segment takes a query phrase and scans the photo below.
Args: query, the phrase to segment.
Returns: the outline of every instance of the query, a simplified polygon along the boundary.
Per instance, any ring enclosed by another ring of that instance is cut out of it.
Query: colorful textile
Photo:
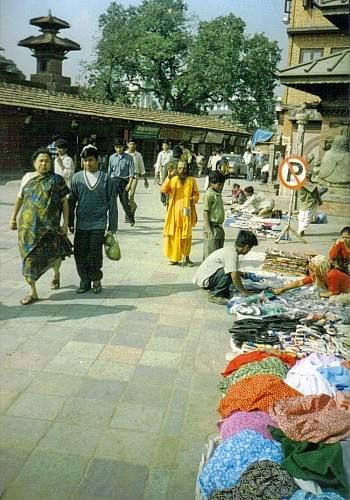
[[[169,203],[166,215],[163,233],[164,237],[164,254],[170,261],[177,262],[181,261],[183,256],[189,256],[192,243],[192,227],[196,225],[197,217],[195,206],[199,199],[199,191],[195,179],[189,175],[182,183],[177,175],[170,179],[166,178],[161,188],[161,192],[169,194]]]
[[[280,465],[269,460],[263,460],[254,463],[241,475],[239,483],[231,488],[216,492],[209,498],[212,500],[250,500],[254,499],[269,500],[283,500],[290,497],[298,487],[291,475],[282,469]]]
[[[250,411],[253,410],[261,410],[268,413],[271,406],[274,402],[285,398],[299,396],[300,393],[283,382],[280,378],[273,375],[260,374],[251,376],[241,380],[235,384],[229,387],[225,396],[220,402],[218,410],[223,417],[229,416],[233,411],[242,410]]]
[[[218,426],[222,439],[225,440],[242,431],[247,429],[256,431],[258,432],[267,439],[273,439],[267,426],[277,427],[277,425],[267,413],[260,411],[253,411],[251,412],[241,411],[239,412],[235,412],[225,419],[218,422]]]
[[[306,441],[314,443],[322,442],[329,443],[333,443],[350,437],[350,418],[347,413],[337,408],[335,400],[327,395],[323,394],[321,395],[301,396],[278,401],[270,406],[270,414],[277,424],[275,427],[279,427],[285,434],[290,439],[297,441]]]
[[[69,190],[63,178],[57,174],[49,173],[45,175],[37,175],[29,180],[23,187],[21,195],[23,200],[18,225],[18,237],[19,249],[23,262],[22,271],[24,276],[35,281],[50,268],[58,259],[67,255],[64,251],[61,238],[59,231],[62,208],[62,199],[68,194]]]
[[[337,241],[332,247],[329,252],[328,256],[331,261],[335,262],[336,266],[340,268],[344,272],[348,272],[348,266],[350,263],[350,250],[345,246],[344,241]]]
[[[220,391],[225,392],[228,387],[249,376],[260,374],[269,374],[274,375],[282,379],[286,377],[288,370],[288,366],[281,361],[280,359],[272,357],[268,357],[260,361],[249,363],[242,366],[239,369],[219,383]]]
[[[198,479],[201,492],[204,498],[209,498],[212,493],[236,485],[238,482],[242,473],[254,462],[262,460],[268,460],[279,463],[283,460],[283,456],[280,443],[266,439],[259,433],[255,431],[247,430],[223,442],[215,451],[212,457],[204,467]]]
[[[270,431],[274,439],[281,442],[285,458],[281,463],[282,467],[294,477],[309,480],[314,480],[320,485],[322,489],[334,491],[346,497],[350,492],[343,464],[342,449],[339,443],[316,443],[302,442],[291,440],[279,429],[271,427]]]
[[[325,379],[333,386],[335,386],[338,391],[344,390],[349,391],[350,389],[350,370],[342,366],[338,366],[334,367],[321,367],[317,369]]]
[[[345,498],[341,496],[336,493],[331,491],[327,492],[325,491],[318,495],[313,495],[315,494],[302,490],[297,490],[290,498],[289,500],[346,500]]]
[[[338,408],[344,411],[350,412],[350,392],[346,391],[337,391],[335,397],[336,404]]]
[[[244,353],[237,356],[229,362],[225,369],[221,374],[226,377],[236,370],[238,370],[242,365],[253,362],[257,361],[261,361],[268,357],[277,357],[280,359],[290,367],[294,365],[297,359],[295,356],[287,354],[276,354],[270,353],[263,351],[256,350],[249,353]]]

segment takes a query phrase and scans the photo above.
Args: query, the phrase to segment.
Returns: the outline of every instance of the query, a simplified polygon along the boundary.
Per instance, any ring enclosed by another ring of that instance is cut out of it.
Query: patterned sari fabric
[[[260,411],[253,411],[249,412],[243,411],[239,412],[233,412],[229,417],[218,422],[218,427],[220,430],[220,435],[223,440],[225,440],[247,429],[253,430],[258,432],[267,439],[273,439],[267,426],[277,427],[277,425],[268,414]]]
[[[241,366],[252,362],[261,361],[266,358],[271,357],[278,357],[282,361],[291,367],[295,364],[297,360],[296,356],[282,353],[278,354],[256,350],[249,353],[240,354],[230,361],[223,372],[220,374],[226,377],[230,375],[235,371],[239,369]]]
[[[233,411],[242,410],[248,411],[255,410],[260,410],[269,413],[270,406],[276,401],[286,398],[300,396],[300,393],[286,384],[278,377],[274,375],[260,374],[250,376],[239,381],[235,384],[229,387],[224,398],[220,402],[218,410],[222,417],[228,417]]]
[[[289,473],[282,469],[280,465],[269,460],[262,460],[253,463],[241,476],[238,484],[231,488],[216,492],[210,497],[210,500],[250,500],[254,499],[269,500],[283,500],[290,497],[298,488],[297,484]]]
[[[51,267],[58,259],[63,257],[67,254],[62,243],[62,238],[59,232],[62,207],[62,199],[68,194],[69,190],[63,178],[53,173],[45,175],[38,175],[28,181],[23,188],[23,203],[19,219],[18,230],[19,251],[23,261],[22,271],[24,276],[35,281]]]
[[[270,409],[270,414],[278,424],[277,426],[285,433],[287,437],[296,441],[308,441],[314,443],[322,442],[329,443],[333,443],[350,437],[350,418],[347,412],[337,408],[336,401],[326,394],[311,396],[303,396],[277,401]]]
[[[225,392],[229,386],[236,383],[240,380],[252,375],[263,374],[263,373],[268,374],[274,375],[282,379],[286,377],[288,370],[288,365],[284,364],[279,358],[269,357],[259,361],[253,362],[243,365],[239,369],[219,383],[220,391]]]

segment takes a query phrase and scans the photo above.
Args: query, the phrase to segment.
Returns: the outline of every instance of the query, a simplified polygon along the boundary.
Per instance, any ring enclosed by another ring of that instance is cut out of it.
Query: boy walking
[[[108,232],[115,233],[118,225],[118,217],[116,197],[111,179],[105,172],[98,170],[98,149],[93,146],[87,146],[82,153],[83,170],[75,174],[72,180],[70,200],[70,217],[69,226],[72,233],[74,229],[74,214],[76,218],[74,245],[74,255],[78,274],[80,278],[80,285],[75,292],[79,294],[89,291],[92,283],[93,293],[97,294],[102,291],[101,280],[103,276],[102,271],[103,256],[102,251],[105,233],[108,221]]]
[[[204,232],[204,239],[203,260],[207,258],[214,251],[224,246],[225,234],[224,230],[222,226],[225,219],[225,214],[222,196],[222,190],[224,185],[225,179],[224,175],[217,171],[211,171],[209,174],[209,189],[204,193],[203,204]]]

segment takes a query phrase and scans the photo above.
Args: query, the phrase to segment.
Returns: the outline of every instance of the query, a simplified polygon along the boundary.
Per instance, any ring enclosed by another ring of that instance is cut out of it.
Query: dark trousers
[[[230,297],[230,285],[232,285],[232,281],[230,273],[225,275],[224,268],[219,268],[209,279],[209,284],[208,288],[213,295],[228,298]]]
[[[102,270],[103,256],[102,252],[104,239],[105,230],[76,230],[74,241],[74,255],[78,274],[80,278],[82,286],[87,287],[91,286],[91,281],[98,281],[102,279],[103,275]]]
[[[131,208],[129,203],[129,199],[127,191],[125,189],[128,183],[128,179],[117,178],[113,178],[116,194],[117,198],[119,197],[122,206],[127,218],[128,218],[129,222],[135,222],[134,214]]]

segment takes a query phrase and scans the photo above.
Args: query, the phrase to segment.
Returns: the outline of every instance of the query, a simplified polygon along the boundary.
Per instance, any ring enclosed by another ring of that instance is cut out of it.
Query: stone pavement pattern
[[[158,187],[151,183],[148,191],[140,186],[137,200],[139,207],[134,229],[123,223],[124,214],[120,214],[120,229],[118,233],[123,258],[118,262],[104,261],[103,294],[76,295],[74,289],[78,282],[73,258],[66,260],[61,269],[61,290],[49,291],[50,271],[38,281],[38,291],[42,300],[32,306],[20,306],[19,301],[27,291],[21,275],[16,233],[8,230],[7,223],[19,184],[16,180],[0,186],[0,253],[1,257],[0,350],[0,496],[5,499],[46,500],[86,499],[155,500],[194,499],[195,480],[202,449],[208,435],[216,431],[219,371],[225,366],[225,355],[229,348],[228,328],[232,321],[223,307],[208,303],[206,295],[190,284],[195,269],[168,265],[162,254],[162,229],[164,210],[159,201]],[[311,226],[308,249],[325,253],[346,221],[333,218],[327,226]],[[201,262],[202,247],[201,232],[202,208],[198,206],[200,221],[194,233],[192,259],[197,263]],[[305,249],[305,245],[294,242],[281,242],[279,248],[296,250]],[[235,232],[228,227],[226,244],[232,244]],[[259,250],[272,246],[272,241],[268,240],[259,245]]]

